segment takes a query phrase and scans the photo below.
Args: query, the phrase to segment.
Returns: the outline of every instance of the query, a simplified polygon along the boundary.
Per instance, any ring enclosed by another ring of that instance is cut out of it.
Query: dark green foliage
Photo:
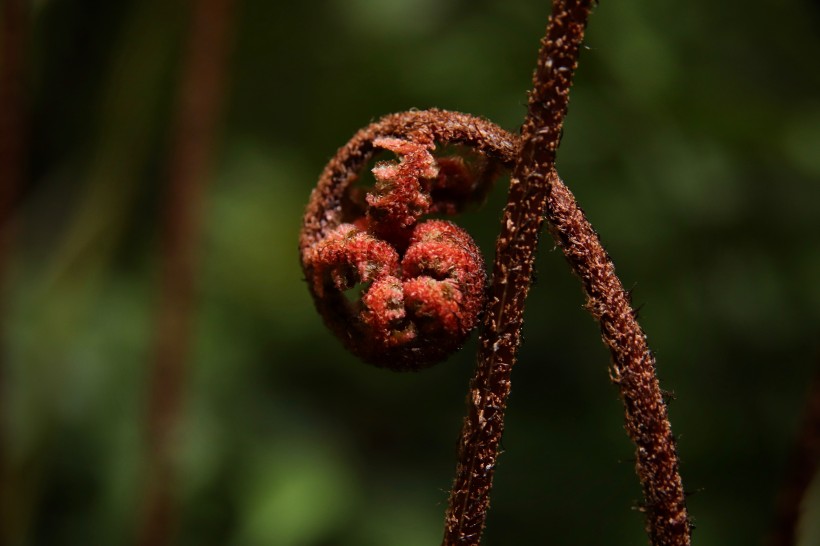
[[[360,127],[387,112],[436,106],[484,115],[513,131],[520,122],[549,5],[543,2],[328,1],[316,4],[247,0],[241,4],[226,111],[206,207],[196,334],[178,446],[181,544],[371,545],[414,546],[439,543],[475,341],[445,364],[420,374],[397,375],[360,364],[324,329],[301,279],[296,247],[303,207],[326,160]],[[657,358],[662,386],[676,393],[670,409],[698,545],[754,544],[767,532],[808,382],[820,356],[820,72],[820,10],[810,1],[730,3],[603,2],[593,14],[574,87],[559,160],[560,173],[600,233],[632,297]],[[139,504],[141,447],[158,273],[157,217],[164,186],[173,95],[184,23],[180,8],[152,2],[39,2],[31,35],[31,177],[24,182],[15,260],[6,265],[10,301],[3,340],[8,364],[2,397],[10,434],[8,455],[18,478],[14,491],[21,544],[123,544],[133,536]],[[643,544],[641,516],[628,509],[640,496],[616,391],[607,378],[608,357],[576,281],[545,238],[529,303],[485,540],[487,545],[528,544],[539,529],[549,528],[553,544]],[[482,210],[469,212],[462,224],[476,237],[489,263],[506,190],[502,181]]]

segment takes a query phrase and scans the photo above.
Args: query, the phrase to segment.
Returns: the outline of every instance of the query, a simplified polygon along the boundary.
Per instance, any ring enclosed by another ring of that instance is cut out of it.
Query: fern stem
[[[646,342],[646,337],[637,321],[627,293],[615,272],[614,264],[602,246],[597,234],[578,206],[571,192],[553,170],[549,177],[547,220],[553,237],[564,253],[573,271],[581,281],[587,297],[587,309],[600,324],[603,343],[609,348],[612,358],[610,376],[619,389],[625,408],[627,434],[636,445],[636,469],[645,497],[643,509],[647,516],[647,531],[654,546],[689,546],[691,527],[687,514],[675,443],[665,402],[656,376],[655,359]]]
[[[452,489],[446,516],[444,542],[445,546],[478,544],[484,527],[499,445],[504,426],[504,414],[510,389],[510,374],[517,357],[525,302],[532,279],[533,262],[544,217],[549,189],[548,176],[553,169],[568,101],[570,87],[591,6],[590,0],[555,1],[540,51],[529,101],[528,114],[522,129],[522,143],[512,177],[497,243],[490,296],[482,331],[477,365],[468,396],[468,408],[459,443],[455,483]]]
[[[181,417],[196,299],[197,244],[201,225],[201,213],[211,164],[210,160],[215,144],[227,65],[234,0],[195,0],[190,3],[191,19],[177,100],[177,108],[169,166],[169,185],[165,203],[161,263],[161,299],[158,310],[155,356],[150,372],[148,411],[146,427],[146,456],[147,475],[144,481],[143,502],[136,542],[140,545],[160,546],[173,543],[177,524],[175,493],[176,476],[173,453],[178,423]]]
[[[522,145],[513,175],[496,250],[491,297],[482,333],[477,367],[468,398],[468,414],[460,437],[458,466],[446,519],[444,545],[478,544],[484,526],[510,385],[511,369],[516,360],[525,301],[532,278],[533,261],[544,216],[588,296],[588,308],[601,325],[603,340],[612,353],[612,379],[619,387],[626,410],[626,429],[637,446],[637,472],[644,491],[648,535],[655,546],[682,546],[690,544],[690,530],[674,441],[665,405],[655,373],[655,363],[613,265],[568,188],[555,173],[555,158],[567,109],[569,91],[592,2],[584,0],[556,0],[541,49],[530,96],[528,114],[522,130]]]

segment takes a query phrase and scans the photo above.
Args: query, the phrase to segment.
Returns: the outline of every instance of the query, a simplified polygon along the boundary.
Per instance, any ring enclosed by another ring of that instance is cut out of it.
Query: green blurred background
[[[467,385],[474,364],[475,340],[447,362],[420,374],[397,374],[368,367],[346,353],[316,316],[298,266],[297,241],[302,210],[324,164],[359,127],[388,112],[436,106],[485,116],[514,131],[525,116],[526,93],[550,6],[546,1],[362,0],[303,2],[240,0],[235,6],[225,98],[207,185],[198,252],[193,340],[173,447],[176,544],[417,546],[439,544]],[[769,529],[809,381],[820,358],[820,4],[806,0],[752,0],[748,2],[604,0],[592,16],[559,155],[559,170],[600,233],[640,311],[664,388],[676,393],[670,409],[699,546],[757,544]],[[159,293],[161,230],[170,142],[190,6],[163,0],[38,0],[32,5],[27,60],[30,133],[26,175],[14,210],[15,250],[6,261],[3,409],[10,512],[3,524],[10,545],[129,544],[139,534],[146,420]],[[537,263],[538,279],[531,293],[484,544],[645,544],[631,445],[622,428],[622,407],[607,374],[608,356],[565,261],[546,236]],[[461,218],[490,259],[506,188],[503,180],[484,207]],[[820,500],[815,500],[809,520],[820,520]]]

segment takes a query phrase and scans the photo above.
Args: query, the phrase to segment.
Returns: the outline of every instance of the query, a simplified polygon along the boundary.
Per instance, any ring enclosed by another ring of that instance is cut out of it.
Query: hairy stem
[[[540,51],[529,100],[528,114],[523,127],[521,148],[512,174],[509,195],[497,241],[491,292],[481,335],[477,366],[468,397],[468,411],[460,438],[455,482],[451,492],[445,524],[444,545],[478,545],[485,522],[499,444],[503,431],[505,410],[510,389],[510,373],[517,356],[525,302],[532,279],[532,269],[550,186],[548,177],[553,168],[567,106],[570,87],[591,6],[588,0],[555,1]]]
[[[687,516],[684,491],[679,473],[675,441],[668,418],[666,405],[655,373],[655,360],[646,342],[646,337],[636,320],[629,298],[615,272],[614,265],[601,244],[597,234],[578,206],[573,195],[553,170],[550,174],[547,218],[552,235],[564,253],[573,271],[581,281],[587,296],[587,308],[600,325],[603,342],[611,351],[611,379],[619,388],[625,408],[627,434],[636,445],[636,470],[642,486],[645,500],[644,509],[647,515],[647,530],[652,544],[658,546],[682,546],[690,544],[691,527]]]

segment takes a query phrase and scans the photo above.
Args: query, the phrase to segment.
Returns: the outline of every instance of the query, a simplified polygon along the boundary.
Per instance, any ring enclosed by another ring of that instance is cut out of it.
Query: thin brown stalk
[[[172,543],[176,524],[174,493],[175,475],[173,461],[174,434],[180,415],[192,329],[192,319],[195,303],[196,257],[197,241],[201,223],[200,218],[223,92],[233,0],[200,0],[192,3],[192,14],[178,97],[178,107],[169,166],[169,184],[162,235],[161,278],[161,298],[158,312],[155,357],[151,371],[149,390],[150,397],[147,420],[147,472],[138,537],[138,544],[156,546]]]
[[[647,530],[652,544],[658,546],[682,546],[690,544],[691,525],[688,520],[683,487],[679,473],[675,441],[668,418],[666,405],[656,376],[655,359],[646,342],[646,337],[636,319],[627,294],[615,272],[614,264],[602,246],[597,234],[578,206],[573,195],[554,171],[550,173],[547,218],[552,235],[564,253],[573,271],[581,281],[587,296],[587,308],[600,325],[603,341],[611,353],[611,379],[619,388],[625,408],[627,434],[636,445],[636,469],[645,497],[643,509],[647,517]]]
[[[13,243],[14,223],[13,219],[15,203],[25,176],[25,162],[28,131],[25,84],[26,47],[29,16],[29,6],[25,0],[4,0],[0,9],[0,544],[15,542],[22,525],[21,518],[15,516],[15,484],[19,483],[18,472],[13,471],[8,455],[9,435],[8,425],[9,395],[7,352],[5,344],[9,289],[7,283]]]
[[[525,302],[532,279],[533,263],[550,188],[548,177],[553,168],[567,106],[570,87],[591,6],[591,1],[568,0],[555,2],[540,52],[529,101],[528,114],[522,130],[522,142],[518,159],[512,174],[510,188],[497,242],[490,298],[481,335],[477,366],[468,397],[468,411],[460,438],[455,482],[451,492],[445,524],[444,545],[478,545],[484,527],[500,440],[503,433],[505,410],[510,389],[510,373],[517,356]]]
[[[808,395],[803,414],[801,427],[790,460],[788,473],[778,497],[776,518],[773,530],[767,542],[771,546],[794,546],[797,542],[803,504],[808,488],[820,470],[820,369],[818,369],[808,390]]]

